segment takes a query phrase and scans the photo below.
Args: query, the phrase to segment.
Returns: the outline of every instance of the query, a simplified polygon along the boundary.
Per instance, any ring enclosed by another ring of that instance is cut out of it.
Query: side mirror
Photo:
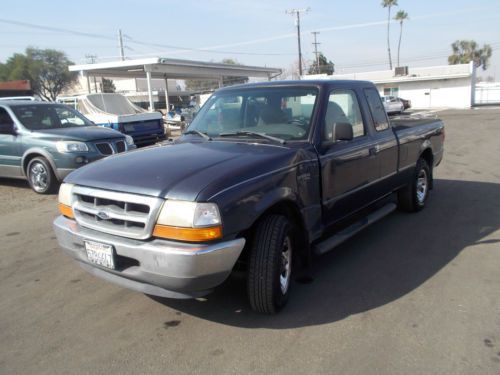
[[[0,134],[7,134],[14,135],[16,134],[15,130],[14,125],[13,123],[0,123]]]
[[[333,123],[333,127],[332,131],[333,137],[333,142],[341,140],[345,141],[349,141],[353,139],[353,132],[352,125],[348,123]]]

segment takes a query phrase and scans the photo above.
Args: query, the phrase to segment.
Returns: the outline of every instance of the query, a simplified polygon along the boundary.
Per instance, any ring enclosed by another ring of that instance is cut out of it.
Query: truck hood
[[[54,129],[42,130],[35,130],[32,134],[42,138],[57,140],[70,140],[86,142],[87,141],[93,141],[101,139],[124,138],[123,134],[115,130],[97,126],[83,126],[81,127],[75,127]]]
[[[198,143],[184,143],[150,147],[106,158],[76,170],[66,177],[65,182],[85,186],[172,199],[195,201],[203,190],[210,186],[206,191],[213,193],[219,192],[237,183],[290,164],[297,151],[286,147],[262,144],[234,143],[222,141],[209,141]],[[210,195],[201,199],[209,199]]]

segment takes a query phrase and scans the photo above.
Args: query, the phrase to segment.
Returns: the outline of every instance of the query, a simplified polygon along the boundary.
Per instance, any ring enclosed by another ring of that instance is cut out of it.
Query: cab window
[[[333,123],[346,123],[353,127],[353,138],[361,137],[365,135],[365,128],[356,96],[354,92],[350,90],[335,90],[330,93],[328,102],[327,111],[325,115],[325,130],[323,134],[324,139],[328,140],[333,138],[331,132],[333,128]]]

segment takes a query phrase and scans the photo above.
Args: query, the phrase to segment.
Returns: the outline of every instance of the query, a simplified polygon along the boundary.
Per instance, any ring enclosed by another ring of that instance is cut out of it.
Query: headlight
[[[153,236],[185,241],[192,241],[196,242],[214,240],[222,237],[221,217],[217,205],[213,203],[200,203],[185,201],[166,200],[161,210],[153,234]]]
[[[60,141],[56,142],[56,147],[58,151],[62,153],[77,152],[88,152],[88,147],[85,142],[69,141]]]
[[[125,140],[127,145],[129,146],[134,145],[134,141],[132,137],[129,135],[125,135]]]
[[[58,199],[59,201],[59,210],[62,215],[71,218],[75,218],[72,209],[72,191],[73,185],[71,184],[64,183],[60,186]]]

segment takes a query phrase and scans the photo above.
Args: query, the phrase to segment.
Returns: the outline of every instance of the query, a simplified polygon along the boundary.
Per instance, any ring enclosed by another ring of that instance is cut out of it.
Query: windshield
[[[10,107],[23,126],[30,130],[45,130],[93,125],[92,123],[76,111],[64,105],[44,104],[39,104],[33,105],[27,104],[25,105],[18,105]]]
[[[189,127],[187,131],[197,131],[202,132],[213,138],[230,133],[245,132],[259,133],[286,140],[304,140],[308,138],[313,110],[318,92],[317,88],[290,88],[282,87],[272,88],[265,88],[233,90],[214,94],[202,108]],[[244,135],[253,138],[250,134]]]

